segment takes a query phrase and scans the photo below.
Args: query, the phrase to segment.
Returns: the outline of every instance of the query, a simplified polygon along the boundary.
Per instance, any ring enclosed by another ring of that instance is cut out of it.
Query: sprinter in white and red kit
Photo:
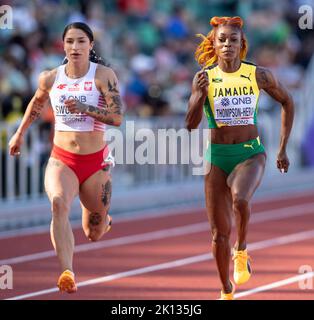
[[[79,195],[82,211],[82,225],[87,238],[92,241],[98,241],[111,227],[111,218],[108,213],[111,199],[111,178],[110,169],[113,161],[105,141],[105,130],[106,124],[120,126],[122,119],[122,102],[120,96],[117,77],[111,68],[105,65],[102,59],[98,57],[93,49],[94,39],[92,31],[86,24],[78,22],[67,25],[63,34],[64,48],[66,56],[64,64],[53,70],[42,72],[39,78],[39,87],[29,104],[19,127],[9,143],[9,151],[11,155],[19,155],[21,146],[24,140],[24,135],[29,126],[38,118],[46,102],[50,99],[55,118],[55,131],[52,150],[45,173],[45,189],[51,204],[52,217],[51,226],[51,240],[59,260],[61,268],[61,274],[58,280],[58,286],[61,291],[72,293],[77,291],[73,269],[74,238],[69,219],[70,208],[75,197]]]

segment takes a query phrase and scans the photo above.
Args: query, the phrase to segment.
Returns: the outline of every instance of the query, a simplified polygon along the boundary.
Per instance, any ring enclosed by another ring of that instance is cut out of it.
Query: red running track
[[[129,300],[179,300],[183,299],[196,300],[218,299],[220,290],[220,286],[214,261],[210,253],[210,234],[205,209],[195,209],[154,216],[144,216],[140,218],[115,218],[112,230],[99,242],[94,243],[88,242],[80,228],[75,229],[76,251],[74,258],[74,265],[79,292],[71,295],[57,292],[56,282],[60,272],[56,256],[53,252],[48,233],[43,233],[5,238],[0,239],[0,266],[8,264],[13,268],[13,289],[0,290],[0,299],[70,300],[74,299]],[[314,198],[313,193],[270,199],[266,199],[253,203],[249,232],[249,253],[252,258],[253,275],[249,282],[237,288],[236,299],[313,299],[314,273],[314,218]],[[305,269],[308,273],[300,273],[300,267]],[[233,269],[231,264],[230,275]]]

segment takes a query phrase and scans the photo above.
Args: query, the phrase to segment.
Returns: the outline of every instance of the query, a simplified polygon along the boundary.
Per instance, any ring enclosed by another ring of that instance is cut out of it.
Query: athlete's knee
[[[249,204],[248,200],[243,197],[242,197],[235,195],[233,199],[233,208],[236,213],[238,212],[243,213],[248,212],[249,206]]]
[[[225,230],[212,229],[212,241],[217,244],[222,244],[229,243],[230,236],[231,232],[231,228],[229,228]]]
[[[64,198],[65,197],[63,197],[59,195],[54,195],[56,196],[52,196],[51,201],[51,209],[53,214],[58,215],[67,214],[69,210],[69,206]]]
[[[93,212],[91,213],[90,213],[88,218],[88,222],[84,229],[85,234],[87,238],[91,241],[98,241],[101,237],[102,235],[103,215],[97,212]]]
[[[100,240],[106,231],[107,224],[106,221],[107,214],[103,213],[99,213],[93,212],[94,213],[90,213],[88,223],[84,228],[84,232],[87,238],[91,241],[96,241]]]
[[[90,241],[94,242],[99,241],[102,237],[103,233],[100,229],[90,228],[86,228],[86,230],[84,230],[86,236]]]

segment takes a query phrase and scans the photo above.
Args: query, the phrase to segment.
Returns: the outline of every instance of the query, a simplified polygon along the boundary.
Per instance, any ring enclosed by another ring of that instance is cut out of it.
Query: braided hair
[[[82,22],[75,22],[67,25],[64,30],[62,38],[63,42],[67,32],[71,29],[79,29],[83,31],[92,43],[94,40],[94,36],[92,31],[88,25]],[[92,49],[90,51],[89,57],[89,61],[106,66],[109,66],[108,62],[106,62],[103,58],[96,54],[96,50]],[[65,57],[62,62],[62,64],[66,64],[68,61],[67,57]]]

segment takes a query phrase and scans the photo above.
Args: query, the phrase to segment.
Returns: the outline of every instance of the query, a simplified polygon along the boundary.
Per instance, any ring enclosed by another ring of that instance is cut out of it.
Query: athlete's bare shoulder
[[[256,72],[256,77],[257,83],[259,88],[264,90],[273,98],[282,104],[292,100],[292,99],[288,91],[273,74],[269,69],[262,67],[257,67]]]
[[[118,83],[118,80],[116,75],[112,68],[102,65],[98,65],[96,71],[95,78],[95,82],[98,89],[103,92],[106,91],[118,91],[117,87]]]
[[[57,72],[57,68],[50,70],[46,70],[40,73],[39,78],[39,88],[46,91],[50,91],[50,90],[52,87],[56,77]]]
[[[267,90],[267,89],[277,85],[277,83],[276,79],[270,70],[267,68],[259,66],[257,66],[256,69],[256,80],[259,88],[262,89]]]
[[[102,65],[98,64],[96,71],[95,78],[101,80],[107,79],[112,77],[114,76],[115,78],[115,74],[113,70],[113,69],[107,66]]]

